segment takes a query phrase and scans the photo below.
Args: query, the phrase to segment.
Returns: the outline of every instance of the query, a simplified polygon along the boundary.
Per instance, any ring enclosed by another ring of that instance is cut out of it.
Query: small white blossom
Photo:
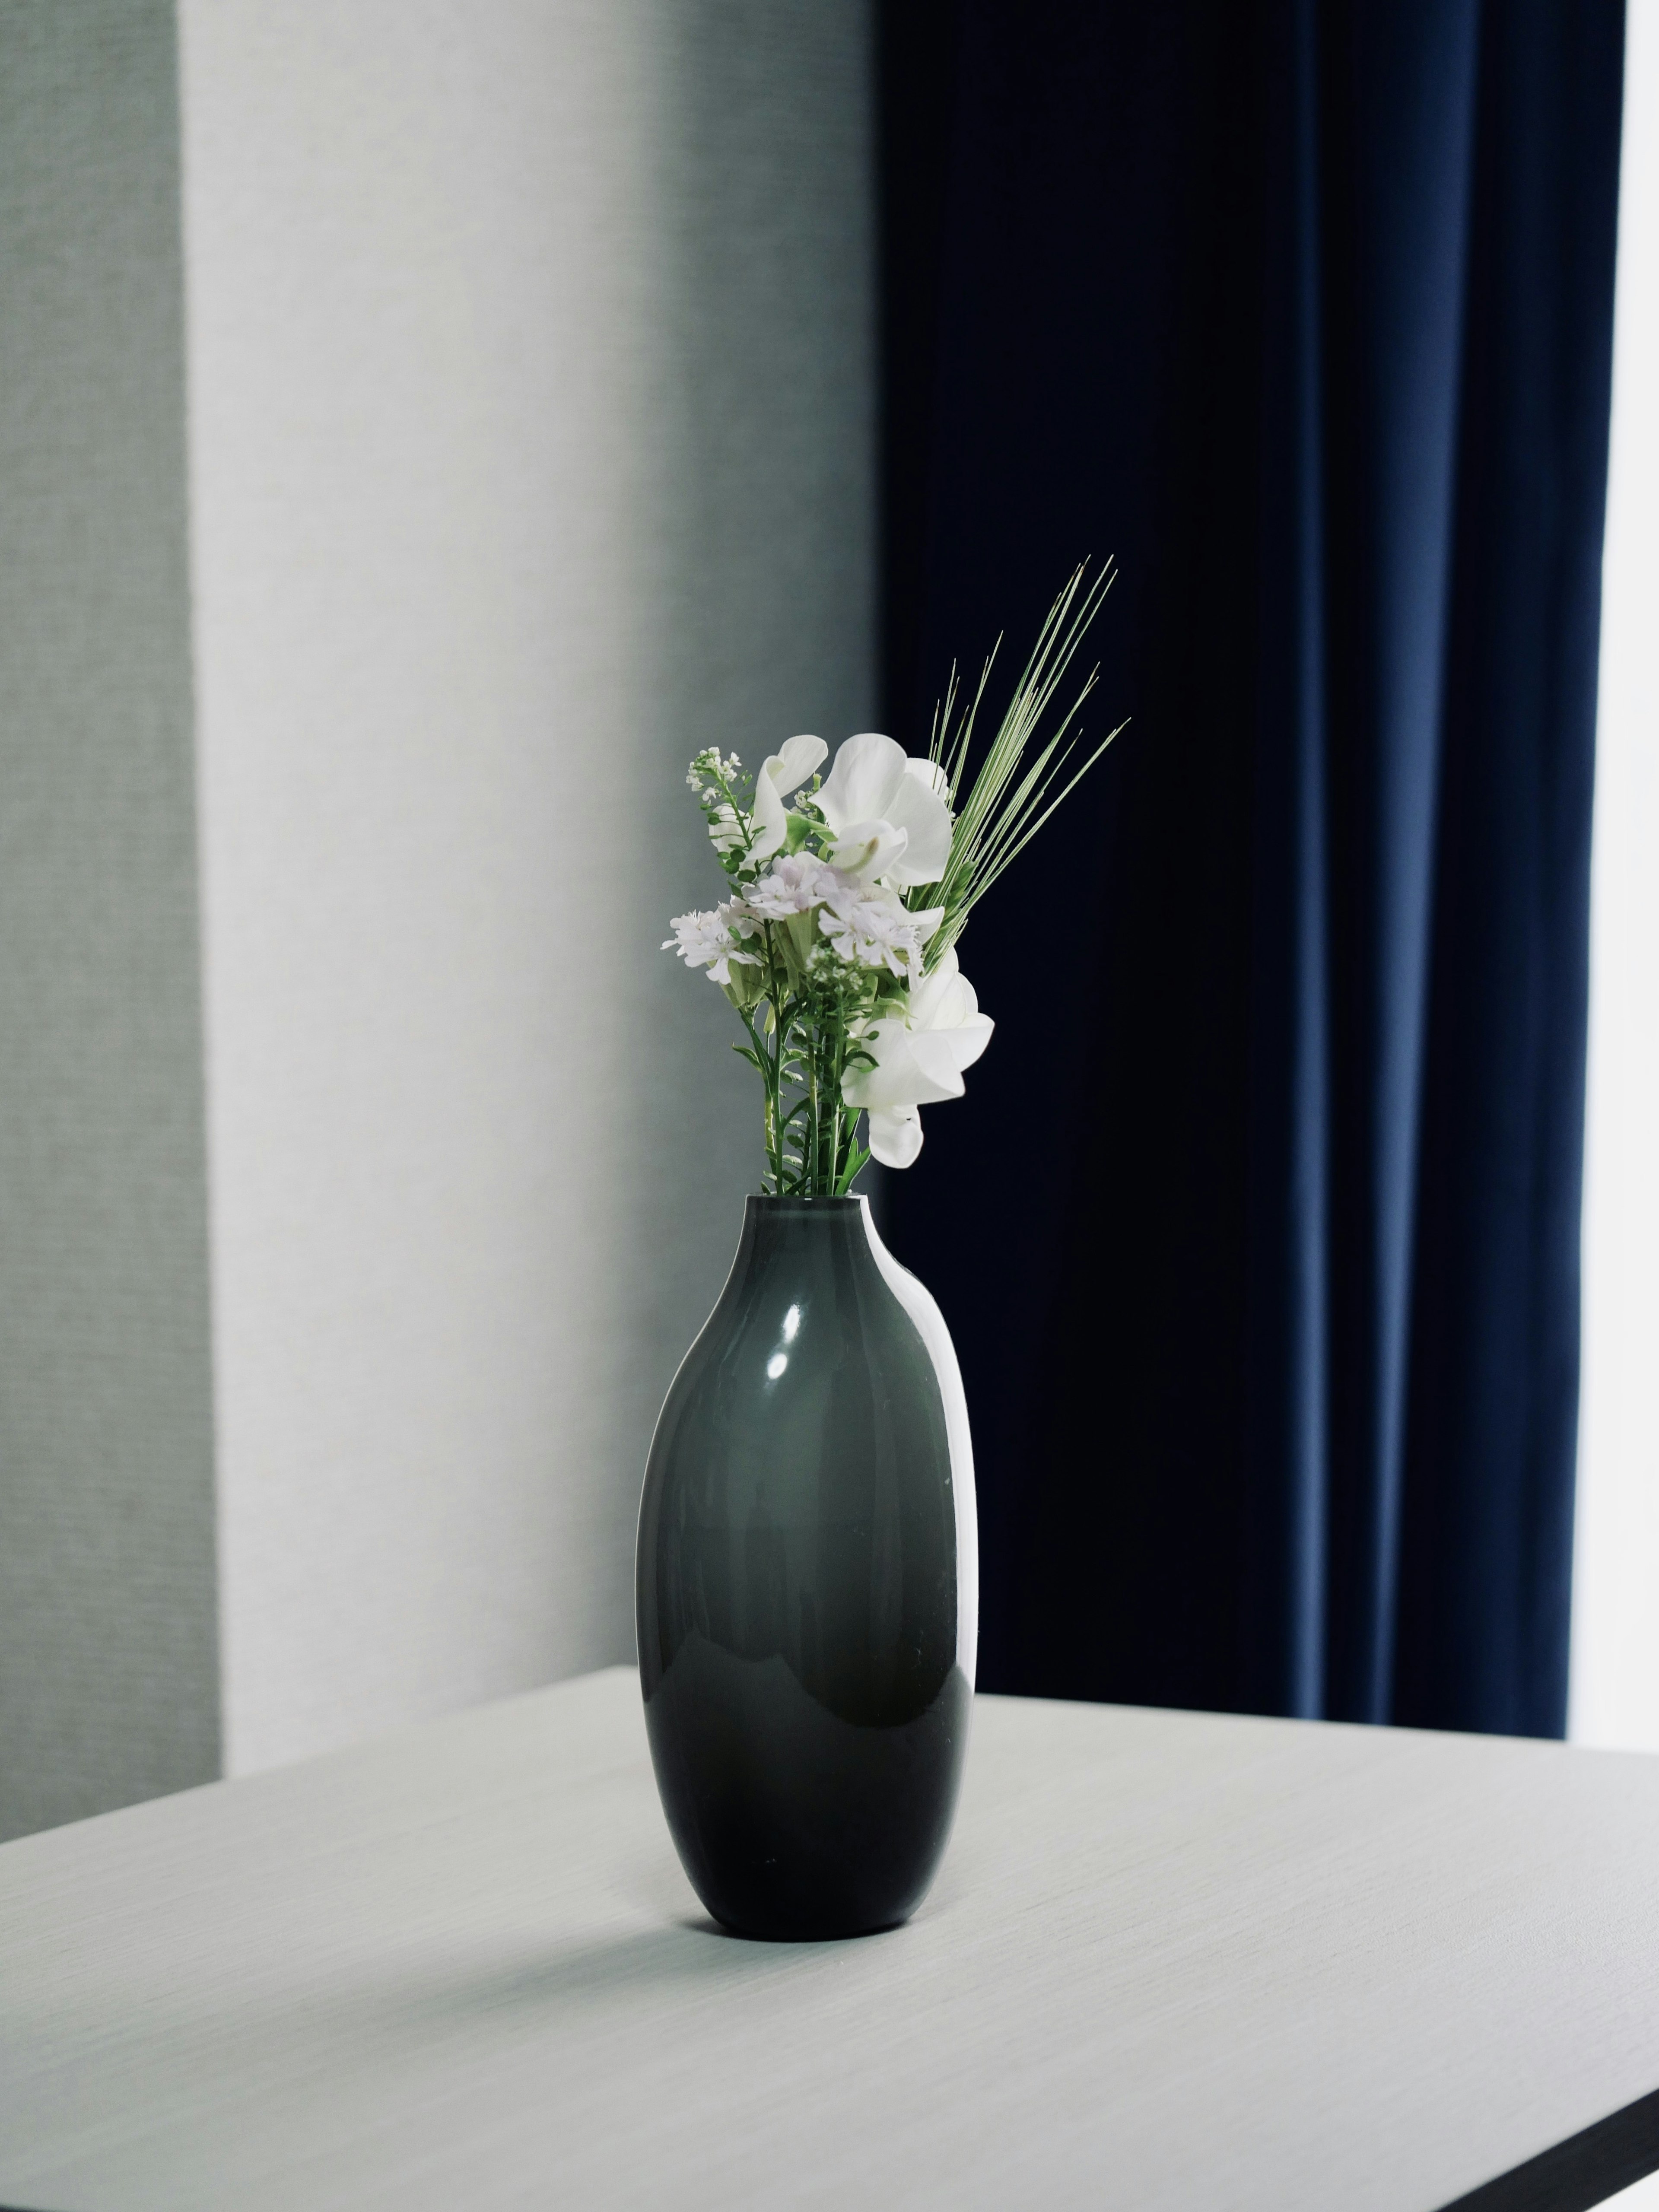
[[[834,894],[854,892],[856,887],[852,881],[807,852],[777,859],[768,874],[746,889],[743,903],[751,914],[768,921],[780,921],[809,911]]]
[[[662,950],[677,951],[690,969],[707,967],[712,981],[724,987],[731,982],[730,963],[759,965],[757,956],[740,949],[740,940],[754,935],[754,922],[729,902],[713,911],[694,912],[672,919],[671,925],[675,935],[663,943]]]
[[[891,892],[863,892],[854,886],[838,884],[824,896],[819,927],[845,960],[869,969],[884,968],[898,978],[921,982],[922,951],[927,936],[932,933],[919,917],[911,915]]]
[[[723,757],[716,747],[708,747],[694,758],[688,768],[685,782],[706,808],[716,808],[724,805],[723,786],[728,787],[742,765],[736,753]],[[729,816],[732,811],[727,805],[724,810]]]

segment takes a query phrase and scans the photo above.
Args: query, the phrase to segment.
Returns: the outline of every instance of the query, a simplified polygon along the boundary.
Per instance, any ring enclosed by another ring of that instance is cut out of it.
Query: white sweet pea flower
[[[722,803],[715,806],[708,823],[708,835],[716,852],[723,856],[735,850],[744,843],[744,831],[735,810],[730,804]]]
[[[863,884],[873,884],[892,872],[896,879],[908,844],[908,831],[881,820],[857,824],[831,847],[829,857],[833,866]]]
[[[864,732],[848,738],[838,750],[832,769],[817,797],[825,823],[837,840],[829,856],[836,866],[866,881],[884,879],[901,889],[942,880],[950,854],[951,824],[945,798],[947,780],[941,768],[922,758],[908,757],[893,739],[879,733]]]
[[[730,902],[714,911],[693,912],[671,920],[674,935],[663,942],[661,949],[677,951],[690,969],[706,967],[713,981],[723,987],[731,985],[730,963],[758,966],[758,956],[741,950],[740,940],[755,933],[755,923]]]
[[[985,1051],[994,1025],[980,1012],[973,988],[960,972],[956,954],[951,949],[929,975],[911,988],[907,1014],[887,1016],[872,1024],[860,1041],[876,1065],[849,1069],[842,1079],[844,1102],[867,1113],[870,1149],[878,1162],[895,1169],[908,1167],[918,1155],[923,1141],[918,1107],[963,1096],[964,1071]]]
[[[816,771],[828,755],[828,746],[816,736],[799,735],[788,740],[778,753],[765,758],[756,778],[752,817],[757,833],[749,848],[749,860],[757,864],[777,852],[786,842],[787,824],[783,799]]]

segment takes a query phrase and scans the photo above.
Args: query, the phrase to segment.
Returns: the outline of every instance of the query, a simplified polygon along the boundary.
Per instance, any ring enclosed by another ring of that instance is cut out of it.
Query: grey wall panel
[[[860,0],[804,7],[659,0],[182,0],[185,222],[228,1759],[240,1771],[631,1653],[631,1545],[643,1455],[661,1394],[722,1281],[758,1162],[758,1106],[719,996],[658,951],[668,915],[717,891],[683,768],[711,739],[755,760],[798,728],[840,737],[872,714],[874,459],[868,20]]]
[[[0,5],[0,1834],[15,1833],[210,1778],[219,1762],[205,1197],[188,611],[175,52],[171,9],[139,0]]]
[[[665,229],[660,405],[664,428],[656,522],[665,556],[659,599],[645,633],[653,666],[647,847],[678,911],[714,903],[720,886],[677,769],[705,744],[735,751],[751,767],[796,731],[817,732],[831,745],[875,719],[877,456],[872,53],[869,12],[860,0],[783,8],[772,0],[667,0],[653,11],[662,50],[665,119],[655,186]],[[685,1350],[735,1246],[733,1193],[759,1188],[759,1108],[755,1079],[728,1052],[738,1027],[706,983],[665,958],[629,977],[647,1079],[623,1093],[629,1152],[639,1164],[638,1216],[672,1232],[640,1240],[633,1295],[653,1349],[647,1399]]]

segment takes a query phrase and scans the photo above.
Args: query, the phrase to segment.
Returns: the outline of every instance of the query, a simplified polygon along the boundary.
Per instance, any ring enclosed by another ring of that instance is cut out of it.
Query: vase
[[[977,1546],[970,1440],[957,1362],[937,1304],[880,1243],[866,1200],[749,1197],[736,1260],[719,1303],[679,1370],[659,1416],[647,1464],[636,1547],[636,1625],[645,1716],[656,1779],[672,1835],[691,1884],[714,1918],[745,1936],[798,1940],[860,1935],[902,1923],[926,1894],[945,1849],[959,1787],[971,1708],[977,1624]]]

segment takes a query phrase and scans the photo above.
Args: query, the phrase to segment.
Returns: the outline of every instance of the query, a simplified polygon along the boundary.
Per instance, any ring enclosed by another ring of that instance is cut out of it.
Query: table
[[[0,1848],[0,2203],[44,2212],[548,2207],[1073,2207],[1426,2212],[1466,2197],[1483,2212],[1587,2205],[1659,2162],[1659,1759],[1527,1742],[991,1698],[979,1699],[958,1832],[935,1891],[906,1930],[823,1947],[746,1943],[713,1929],[680,1874],[653,1795],[634,1674],[618,1668],[320,1760],[133,1808]]]

